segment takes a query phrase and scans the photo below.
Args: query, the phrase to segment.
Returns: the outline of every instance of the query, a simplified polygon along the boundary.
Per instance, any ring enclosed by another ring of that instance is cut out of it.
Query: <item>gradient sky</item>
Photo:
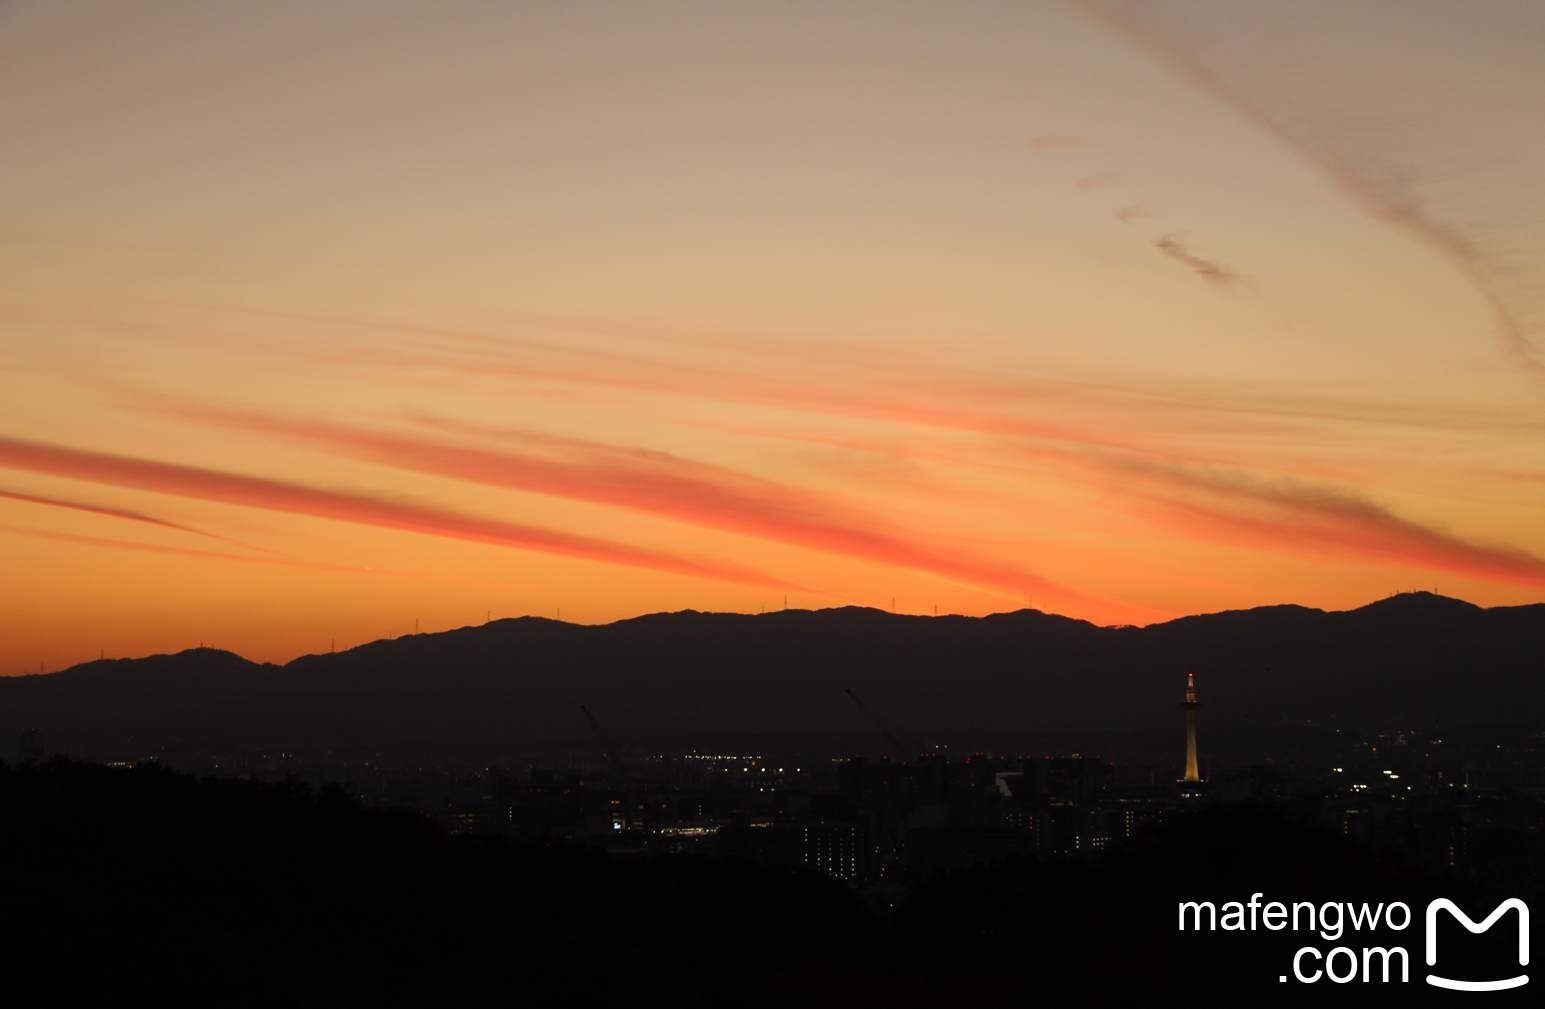
[[[1417,587],[1497,605],[1545,599],[1545,130],[1545,6],[1532,2],[1219,3],[0,3],[0,646],[0,673],[212,643],[264,660],[529,612],[594,623],[651,611],[860,605],[977,614],[1030,606],[1113,624],[1284,601],[1338,609]]]

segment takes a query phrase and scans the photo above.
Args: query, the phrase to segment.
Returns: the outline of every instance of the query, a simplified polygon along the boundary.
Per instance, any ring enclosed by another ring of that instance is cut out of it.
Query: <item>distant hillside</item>
[[[227,652],[203,649],[139,659],[92,662],[50,674],[0,680],[0,742],[34,727],[52,744],[89,754],[132,740],[139,749],[169,741],[306,740],[322,744],[412,741],[505,742],[584,736],[575,709],[582,702],[601,712],[615,732],[636,737],[688,732],[872,733],[840,691],[850,685],[897,730],[1172,732],[1185,670],[1197,672],[1210,732],[1307,720],[1373,723],[1523,724],[1545,703],[1545,605],[1487,609],[1427,593],[1412,593],[1341,613],[1284,605],[1190,617],[1144,628],[1108,628],[1029,610],[983,617],[916,617],[858,608],[745,615],[684,611],[589,627],[530,617],[375,642],[337,654],[307,655],[282,666],[254,664]]]

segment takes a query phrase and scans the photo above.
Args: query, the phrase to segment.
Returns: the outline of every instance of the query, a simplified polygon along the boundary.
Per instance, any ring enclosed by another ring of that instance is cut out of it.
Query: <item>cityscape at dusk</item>
[[[1423,1004],[1457,990],[1529,995],[1530,908],[1545,910],[1545,386],[1545,5],[1533,0],[975,0],[946,4],[324,0],[318,3],[0,1],[0,850],[0,941],[9,995],[181,1005],[436,1004],[497,998],[524,1005],[937,1006],[1236,1002],[1334,992]]]

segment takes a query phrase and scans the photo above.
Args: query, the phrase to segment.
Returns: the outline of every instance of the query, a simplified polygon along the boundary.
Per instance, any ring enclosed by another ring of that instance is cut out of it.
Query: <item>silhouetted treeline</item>
[[[1406,1002],[1443,994],[1422,984],[1422,910],[1433,895],[1454,897],[1479,918],[1501,895],[1477,894],[1263,806],[1216,807],[1178,816],[1148,838],[1098,859],[1042,862],[1022,857],[932,878],[889,909],[821,876],[736,862],[672,856],[631,859],[573,847],[532,847],[500,839],[450,836],[415,814],[364,808],[335,788],[195,778],[153,766],[119,770],[58,760],[0,769],[0,864],[7,991],[44,984],[53,1004],[149,994],[163,1004],[449,1003],[470,996],[512,1004],[924,1005],[1108,1004],[1195,991],[1200,1000],[1370,994],[1363,984],[1280,984],[1298,947],[1401,945],[1410,953],[1411,982],[1396,993]],[[1176,927],[1179,901],[1247,901],[1257,891],[1265,901],[1405,902],[1414,918],[1405,931],[1346,931],[1332,940],[1311,932],[1193,932]],[[1500,976],[1516,948],[1510,924],[1481,939],[1445,931],[1445,967],[1458,977]]]

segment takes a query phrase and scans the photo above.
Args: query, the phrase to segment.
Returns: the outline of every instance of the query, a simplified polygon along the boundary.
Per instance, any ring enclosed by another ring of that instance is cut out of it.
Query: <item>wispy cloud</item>
[[[1243,280],[1242,276],[1230,268],[1214,260],[1207,259],[1197,255],[1173,236],[1164,236],[1154,243],[1161,253],[1191,269],[1195,274],[1213,285],[1226,289],[1232,289],[1238,286]]]
[[[285,556],[246,555],[66,533],[57,531],[7,525],[0,525],[0,531],[22,536],[105,548],[157,553],[191,558],[252,564],[273,565],[348,573],[379,574],[378,570],[372,568],[298,559]]]
[[[0,489],[0,498],[44,506],[72,510],[141,523],[210,539],[249,549],[259,549],[239,541],[139,512],[115,507],[43,496],[16,491]]]
[[[0,466],[225,503],[583,559],[758,586],[799,589],[785,581],[732,562],[689,558],[605,540],[360,494],[157,461],[0,437]]]
[[[396,370],[424,382],[424,375],[452,373],[480,381],[521,382],[521,396],[547,395],[553,387],[764,406],[794,412],[1113,447],[1139,448],[1178,425],[1190,433],[1217,428],[1216,412],[1278,418],[1296,423],[1354,421],[1360,424],[1496,432],[1545,430],[1545,422],[1510,411],[1423,401],[1395,402],[1330,395],[1318,390],[1262,385],[1244,392],[1205,384],[1122,380],[1072,380],[1039,373],[1011,375],[951,368],[930,357],[893,367],[859,348],[839,348],[802,341],[770,340],[762,346],[762,369],[714,367],[671,360],[669,336],[645,326],[656,338],[659,356],[592,351],[577,343],[558,349],[518,339],[506,344],[489,334],[456,333],[448,344],[425,343],[406,350],[385,346],[333,351],[293,348],[288,351],[309,363],[367,367],[373,377]],[[386,332],[412,333],[432,341],[437,328],[347,319],[344,324]],[[822,367],[788,376],[785,366],[791,360]],[[693,332],[689,346],[714,345],[709,333]],[[135,394],[108,383],[97,383],[132,403]],[[1148,214],[1134,206],[1133,220]]]
[[[1075,4],[1097,22],[1123,36],[1188,83],[1251,122],[1322,173],[1358,208],[1437,252],[1479,295],[1490,309],[1499,343],[1514,361],[1545,377],[1545,361],[1536,342],[1526,332],[1513,297],[1518,285],[1505,259],[1486,239],[1455,216],[1445,216],[1420,195],[1412,180],[1416,173],[1395,154],[1379,154],[1367,145],[1366,132],[1316,127],[1316,118],[1302,109],[1291,109],[1291,98],[1275,88],[1276,102],[1266,102],[1170,33],[1158,30],[1149,21],[1152,5],[1137,6],[1129,17],[1096,0],[1076,0]]]

